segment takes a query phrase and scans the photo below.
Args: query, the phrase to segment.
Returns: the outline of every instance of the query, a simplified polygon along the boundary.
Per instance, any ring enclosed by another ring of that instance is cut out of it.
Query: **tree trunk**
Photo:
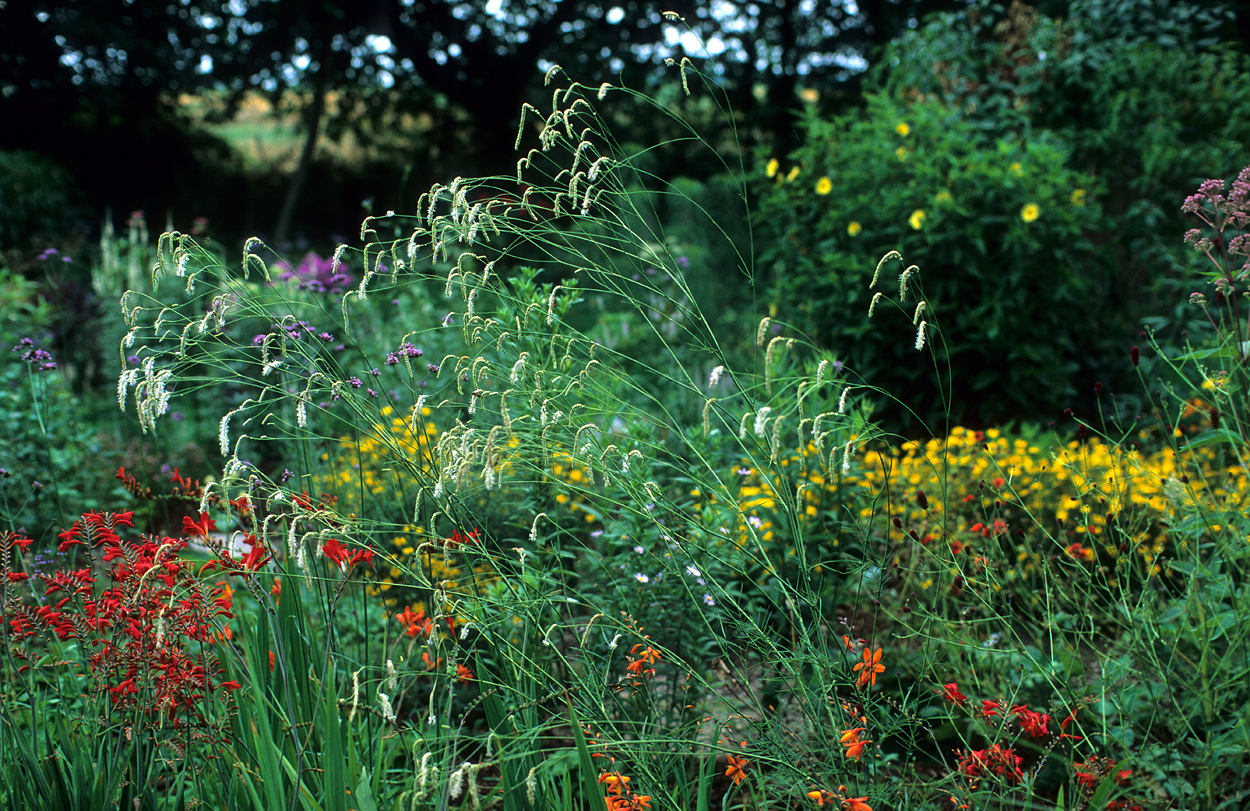
[[[326,104],[325,70],[319,70],[313,91],[313,96],[303,116],[306,130],[304,143],[296,169],[292,176],[289,188],[273,236],[274,246],[280,250],[287,238],[297,205],[313,159]]]

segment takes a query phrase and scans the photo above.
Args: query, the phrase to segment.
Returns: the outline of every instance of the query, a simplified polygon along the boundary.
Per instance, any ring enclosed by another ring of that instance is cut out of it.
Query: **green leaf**
[[[1222,428],[1208,431],[1189,441],[1181,450],[1192,450],[1216,444],[1239,444],[1243,441],[1238,433]]]

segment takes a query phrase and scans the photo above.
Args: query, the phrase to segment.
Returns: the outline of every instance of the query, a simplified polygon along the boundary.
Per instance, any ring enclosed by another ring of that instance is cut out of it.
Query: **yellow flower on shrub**
[[[1020,215],[1022,220],[1026,223],[1030,223],[1038,219],[1040,215],[1040,209],[1035,203],[1028,203],[1022,209]]]
[[[895,130],[900,136],[906,137],[910,133],[910,128],[908,124],[900,122],[896,127]]]
[[[786,179],[788,182],[792,181],[797,178],[800,172],[799,166],[794,166],[789,172],[786,177]]]
[[[1017,162],[1013,162],[1009,167],[1009,171],[1016,176],[1020,176],[1023,174],[1022,167],[1021,163]]]
[[[916,230],[921,230],[926,216],[924,211],[921,209],[916,209],[911,214],[908,221],[911,227]]]
[[[821,178],[817,183],[815,187],[815,190],[818,195],[828,195],[832,190],[832,183],[830,178],[826,176]]]
[[[1077,188],[1071,193],[1071,203],[1077,206],[1084,206],[1086,202],[1086,190],[1082,188]]]
[[[768,178],[772,178],[776,176],[779,170],[779,162],[774,158],[767,163],[765,172]]]
[[[862,230],[862,225],[857,221],[852,221],[847,227],[847,232],[849,236],[854,237],[858,236]]]
[[[896,153],[897,159],[901,162],[906,160],[909,153],[906,147],[901,146],[896,149]]]

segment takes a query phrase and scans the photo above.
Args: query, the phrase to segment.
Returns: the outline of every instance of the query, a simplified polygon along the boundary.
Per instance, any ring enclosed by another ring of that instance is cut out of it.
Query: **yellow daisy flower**
[[[854,237],[858,236],[862,230],[862,225],[857,221],[852,221],[847,227],[847,232],[849,236]]]
[[[817,183],[815,187],[815,190],[818,195],[828,195],[832,190],[832,183],[830,178],[826,176],[821,178]]]
[[[779,162],[774,158],[769,160],[768,164],[766,166],[766,175],[768,178],[772,178],[776,176],[779,169]]]
[[[923,223],[926,215],[924,211],[920,209],[916,209],[910,216],[908,221],[911,227],[916,230],[921,230],[923,227]]]
[[[1040,215],[1040,209],[1035,203],[1028,203],[1022,209],[1020,215],[1022,220],[1026,223],[1030,223],[1038,219]]]
[[[895,129],[898,135],[905,137],[909,134],[910,128],[908,124],[904,123],[899,123]]]
[[[1078,188],[1072,192],[1071,199],[1072,204],[1079,206],[1084,206],[1086,201],[1086,189]]]

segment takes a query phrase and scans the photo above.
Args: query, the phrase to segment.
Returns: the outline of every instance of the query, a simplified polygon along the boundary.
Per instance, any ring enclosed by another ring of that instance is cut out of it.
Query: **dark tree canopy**
[[[554,63],[585,84],[612,81],[645,88],[661,75],[664,58],[689,56],[722,86],[735,110],[783,150],[790,144],[799,87],[852,98],[863,69],[889,39],[929,11],[960,6],[959,0],[872,0],[855,5],[807,0],[701,3],[694,0],[597,2],[445,2],[441,0],[164,0],[11,0],[0,7],[0,121],[0,148],[37,150],[64,164],[93,192],[93,205],[162,206],[193,192],[225,194],[216,175],[195,170],[206,150],[226,160],[222,147],[190,132],[176,114],[179,94],[225,90],[216,115],[228,118],[249,90],[298,102],[307,142],[279,218],[284,232],[294,215],[319,131],[334,139],[351,130],[361,140],[398,113],[433,115],[439,135],[420,155],[405,156],[417,178],[469,172],[506,171],[511,165],[517,110],[541,88],[542,73]],[[676,12],[682,20],[665,20],[664,11]]]

